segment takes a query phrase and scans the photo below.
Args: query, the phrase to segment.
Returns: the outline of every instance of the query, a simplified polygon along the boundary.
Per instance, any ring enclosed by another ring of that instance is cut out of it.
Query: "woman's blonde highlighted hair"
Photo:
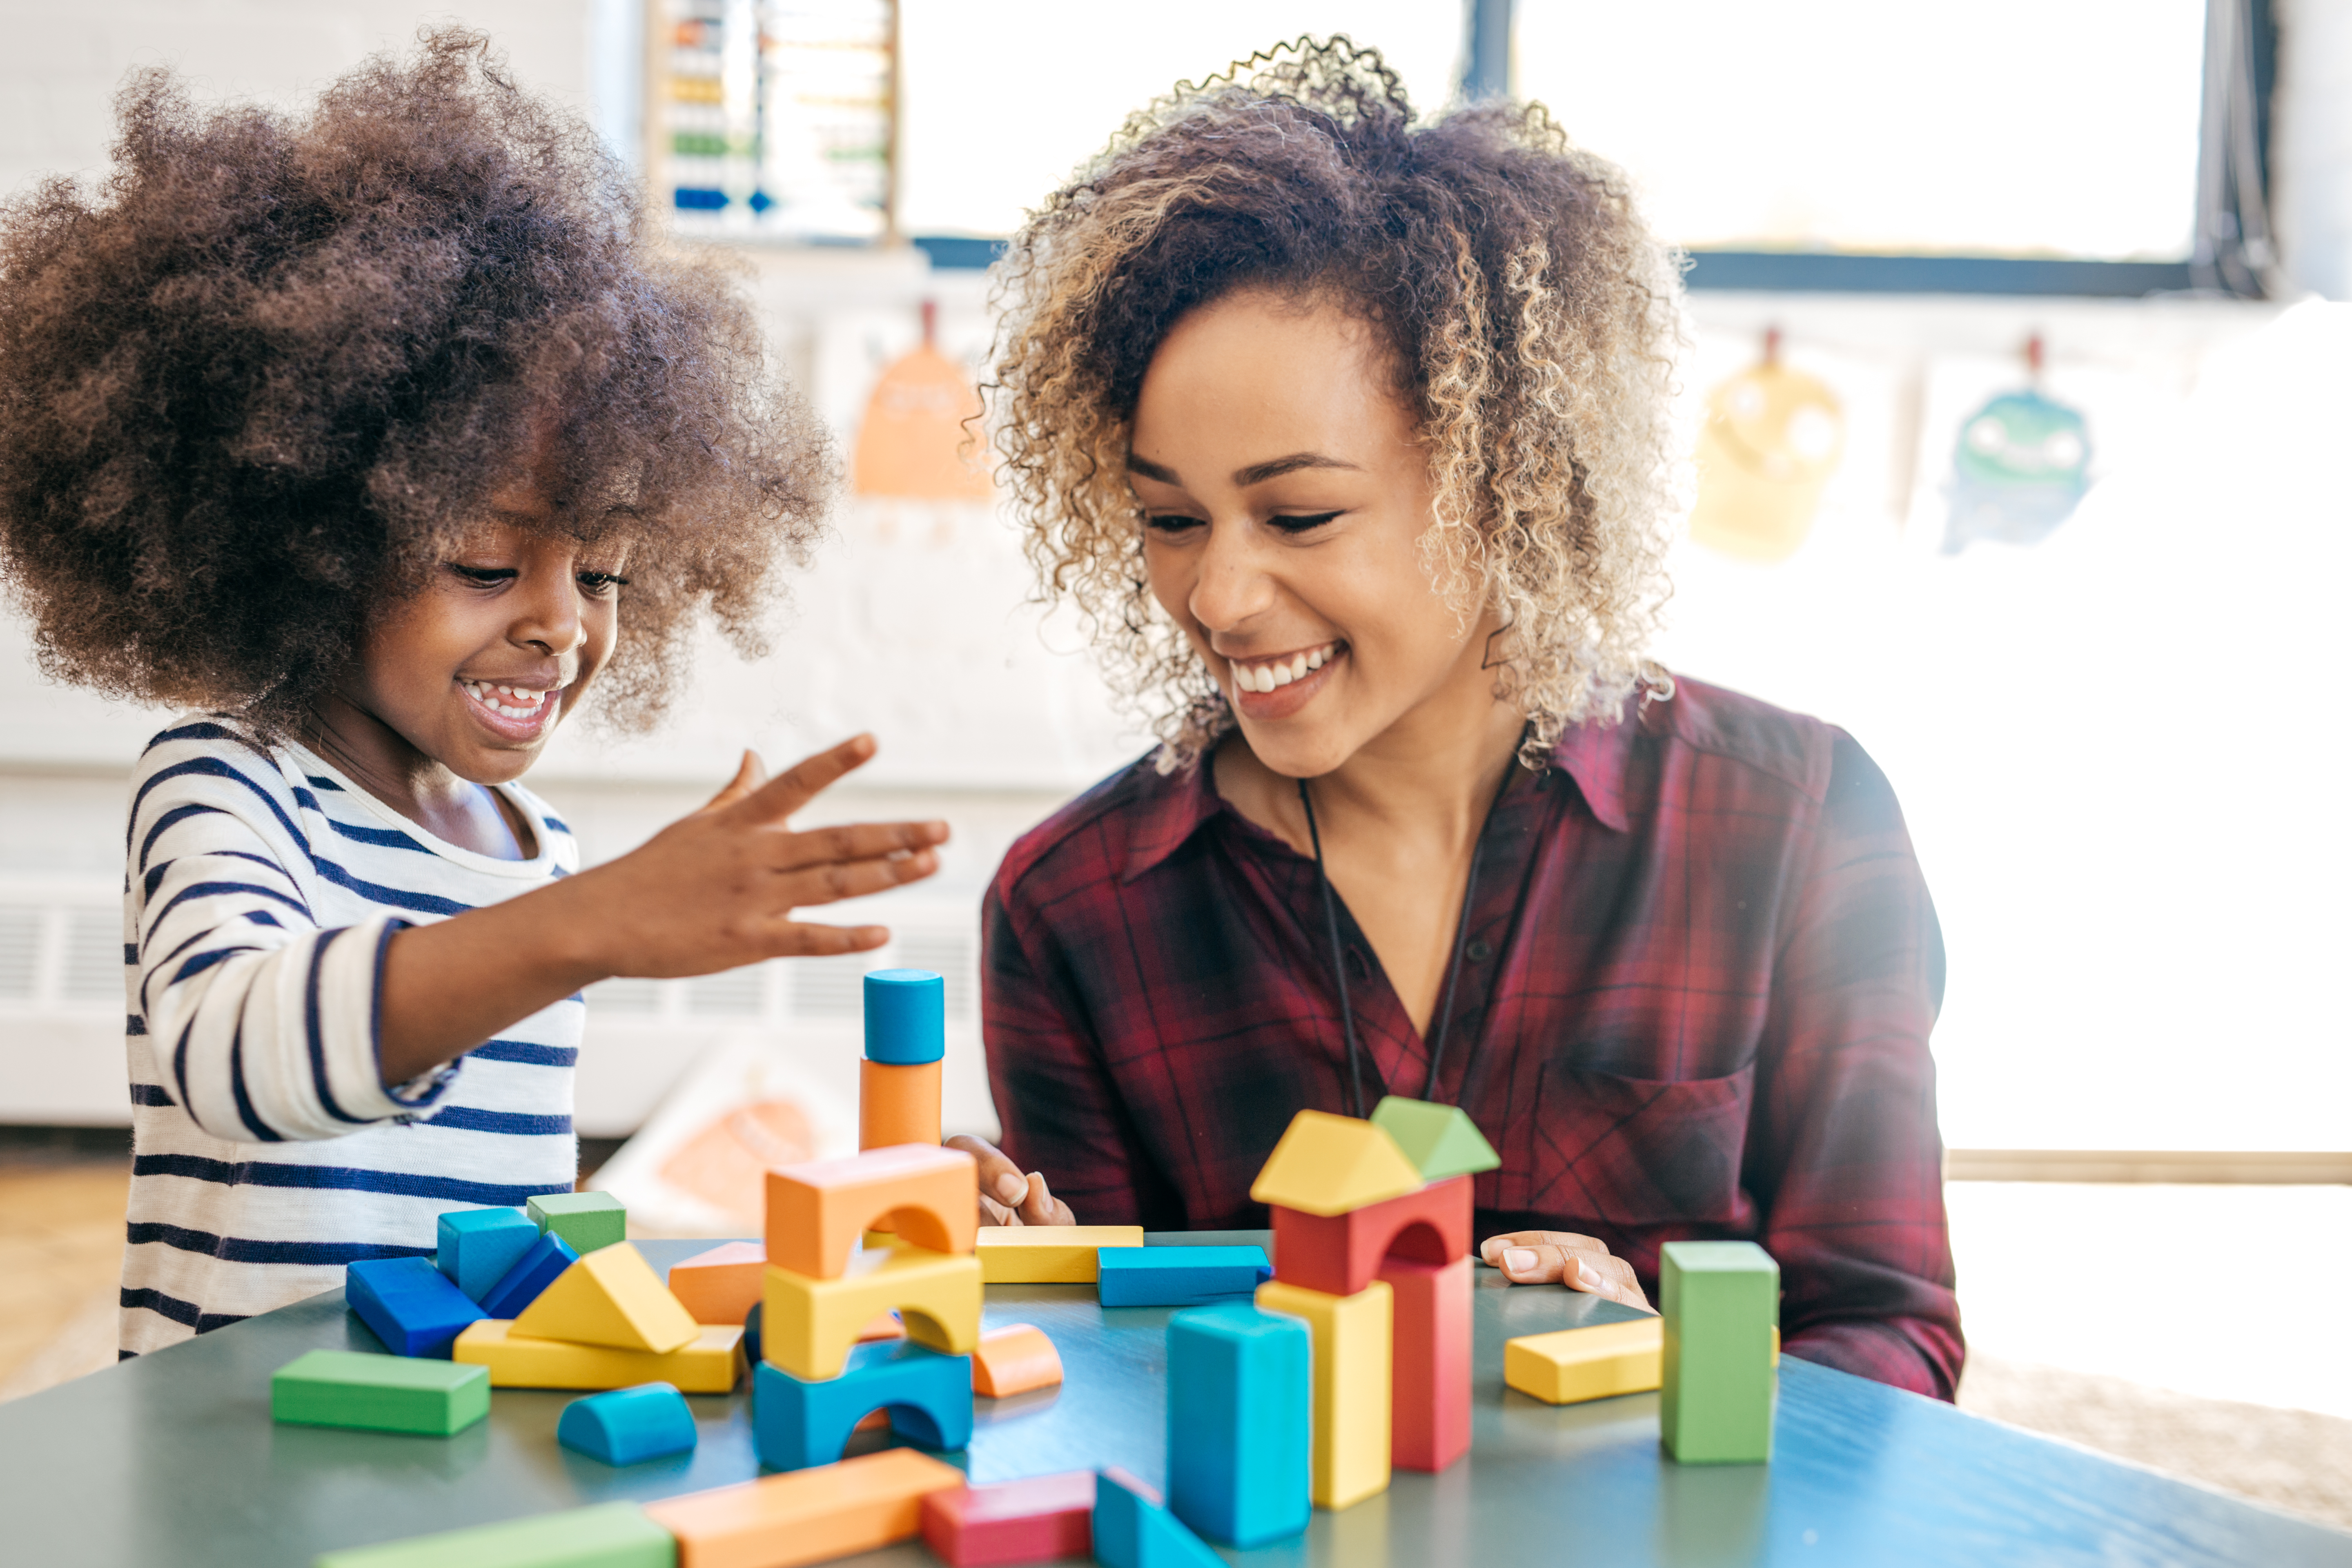
[[[1421,547],[1434,581],[1466,623],[1492,603],[1509,629],[1497,652],[1499,688],[1528,713],[1528,761],[1537,766],[1569,724],[1615,718],[1637,686],[1662,679],[1643,656],[1666,592],[1662,565],[1674,468],[1668,412],[1681,302],[1676,258],[1646,230],[1618,169],[1573,147],[1540,105],[1482,104],[1418,125],[1398,78],[1370,48],[1301,39],[1160,100],[1130,118],[1107,148],[1028,219],[998,267],[992,436],[1045,599],[1073,602],[1084,616],[1116,692],[1162,737],[1161,768],[1189,765],[1234,722],[1225,700],[1183,636],[1150,595],[1139,509],[1126,479],[1131,421],[1145,368],[1184,313],[1245,287],[1333,300],[1370,323],[1389,349],[1399,392],[1415,409],[1429,450],[1436,505]]]

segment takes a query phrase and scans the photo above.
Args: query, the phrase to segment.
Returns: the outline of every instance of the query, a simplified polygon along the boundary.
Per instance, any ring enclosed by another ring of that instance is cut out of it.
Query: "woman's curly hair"
[[[482,37],[455,28],[423,33],[415,58],[375,58],[331,85],[306,116],[244,105],[200,112],[164,71],[142,72],[121,93],[114,168],[95,193],[54,178],[0,210],[0,572],[34,623],[44,671],[130,700],[240,710],[267,731],[287,729],[347,670],[373,610],[416,587],[503,483],[529,471],[546,480],[558,530],[585,542],[625,538],[631,549],[606,714],[629,726],[650,722],[672,691],[698,610],[753,652],[779,554],[802,559],[829,488],[830,458],[811,420],[766,377],[753,314],[713,268],[662,253],[649,236],[627,176],[583,121],[518,88]]]
[[[1116,691],[1162,736],[1161,767],[1188,765],[1234,721],[1223,695],[1181,634],[1150,599],[1138,507],[1126,480],[1131,420],[1146,369],[1171,327],[1189,311],[1245,287],[1330,300],[1367,321],[1383,341],[1428,447],[1437,500],[1422,551],[1434,580],[1465,622],[1491,603],[1510,627],[1501,689],[1528,711],[1532,766],[1571,722],[1616,717],[1627,694],[1656,675],[1643,655],[1665,595],[1663,559],[1672,500],[1671,364],[1681,330],[1678,262],[1643,225],[1619,170],[1571,146],[1540,105],[1482,104],[1418,125],[1398,78],[1371,48],[1302,38],[1164,98],[1130,118],[1105,150],[1031,216],[999,264],[993,438],[1045,597],[1074,601],[1090,626]]]

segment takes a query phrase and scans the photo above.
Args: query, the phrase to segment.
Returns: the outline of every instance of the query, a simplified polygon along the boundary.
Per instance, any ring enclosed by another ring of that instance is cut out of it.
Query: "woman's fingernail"
[[[1502,1254],[1502,1267],[1506,1272],[1517,1273],[1531,1270],[1537,1267],[1538,1259],[1535,1251],[1526,1248],[1509,1248]]]
[[[995,1189],[1001,1200],[1008,1204],[1019,1204],[1027,1196],[1028,1184],[1020,1175],[1007,1172],[1000,1174],[995,1182]]]
[[[1598,1273],[1583,1261],[1578,1260],[1577,1276],[1580,1288],[1587,1291],[1597,1292],[1603,1290],[1603,1281]]]

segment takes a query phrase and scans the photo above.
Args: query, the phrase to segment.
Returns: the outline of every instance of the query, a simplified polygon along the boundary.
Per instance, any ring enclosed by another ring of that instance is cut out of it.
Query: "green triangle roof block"
[[[1373,1112],[1370,1122],[1387,1131],[1427,1183],[1498,1168],[1501,1160],[1467,1114],[1457,1107],[1391,1095],[1382,1099]]]
[[[1340,1215],[1418,1190],[1424,1184],[1422,1175],[1389,1134],[1369,1121],[1301,1110],[1284,1134],[1249,1191],[1253,1201],[1321,1216]]]

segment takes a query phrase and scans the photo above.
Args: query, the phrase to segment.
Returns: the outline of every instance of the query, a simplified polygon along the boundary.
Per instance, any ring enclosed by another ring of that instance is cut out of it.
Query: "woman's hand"
[[[978,1163],[980,1223],[986,1226],[1072,1226],[1077,1223],[1069,1206],[1051,1196],[1042,1173],[1023,1173],[1002,1152],[985,1141],[971,1135],[959,1135],[946,1139],[946,1145],[972,1154]]]
[[[1596,1238],[1573,1233],[1538,1230],[1516,1232],[1488,1238],[1480,1247],[1481,1260],[1497,1268],[1514,1284],[1559,1283],[1571,1289],[1596,1294],[1642,1310],[1654,1312],[1628,1262],[1611,1254],[1606,1245]]]

